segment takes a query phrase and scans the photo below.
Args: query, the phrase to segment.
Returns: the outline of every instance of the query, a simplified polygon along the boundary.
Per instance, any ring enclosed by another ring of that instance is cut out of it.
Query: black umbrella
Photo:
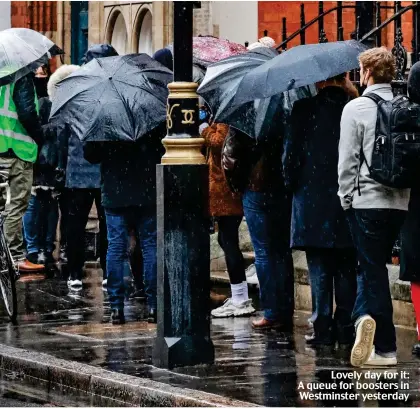
[[[234,100],[234,105],[240,105],[257,98],[267,98],[292,89],[319,82],[358,67],[358,57],[361,52],[367,49],[365,45],[355,40],[296,46],[251,71],[245,75],[237,89],[237,93]]]
[[[172,81],[172,72],[146,54],[133,54],[121,56],[94,59],[90,62],[59,83],[52,105],[51,119],[64,119],[68,118],[73,130],[82,141],[135,141],[152,130],[166,119],[166,102],[168,94],[167,84]]]
[[[225,123],[238,129],[256,139],[264,139],[279,127],[275,117],[279,110],[290,109],[290,105],[293,100],[311,96],[309,90],[302,89],[287,95],[280,94],[267,98],[253,100],[241,105],[232,105],[239,85],[246,74],[251,70],[274,58],[279,54],[276,50],[264,47],[259,47],[247,53],[233,56],[220,61],[207,67],[206,75],[198,90],[199,95],[203,97],[212,110],[214,122]]]
[[[0,31],[0,87],[16,81],[31,72],[35,71],[38,67],[48,64],[49,59],[59,54],[63,54],[63,51],[45,36],[33,30],[24,28],[13,28]]]

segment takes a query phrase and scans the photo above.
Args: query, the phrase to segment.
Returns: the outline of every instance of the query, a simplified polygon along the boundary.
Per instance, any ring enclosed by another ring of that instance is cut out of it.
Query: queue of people
[[[213,318],[249,316],[256,312],[249,295],[244,259],[239,246],[239,227],[245,217],[254,249],[263,316],[251,323],[255,330],[293,331],[294,275],[292,249],[298,249],[306,252],[312,298],[312,331],[306,337],[307,345],[350,348],[351,365],[393,366],[397,363],[395,330],[392,317],[393,311],[386,262],[397,236],[402,232],[401,278],[412,281],[413,304],[420,322],[420,288],[417,269],[419,220],[416,189],[401,188],[385,186],[372,177],[370,159],[377,142],[377,96],[386,102],[394,99],[390,83],[395,75],[395,58],[384,48],[374,48],[360,54],[360,87],[367,87],[361,96],[344,73],[315,84],[316,92],[309,88],[287,91],[265,142],[257,143],[239,130],[212,121],[210,110],[202,100],[200,133],[205,142],[210,175],[209,216],[217,223],[218,241],[225,254],[232,295],[223,305],[211,311]],[[82,143],[72,131],[70,118],[59,122],[49,120],[51,102],[60,91],[59,82],[78,70],[79,66],[63,65],[48,79],[47,96],[39,97],[48,72],[38,72],[39,84],[30,74],[1,89],[0,169],[8,173],[12,198],[5,225],[5,233],[11,252],[21,271],[39,271],[55,263],[53,255],[59,215],[61,220],[62,260],[67,262],[70,288],[81,288],[85,261],[83,237],[90,210],[95,202],[100,226],[100,261],[112,311],[112,324],[123,324],[127,283],[133,275],[139,288],[144,286],[149,322],[156,322],[157,294],[156,167],[163,153],[162,139],[167,132],[163,123],[138,142]],[[420,62],[412,67],[408,82],[408,95],[415,104],[420,102]],[[110,45],[95,45],[87,51],[84,61],[118,55]],[[164,48],[153,57],[168,68],[172,68],[172,53]],[[250,48],[273,46],[263,39]],[[130,251],[130,233],[136,241],[135,252]],[[420,343],[413,351],[420,355]]]

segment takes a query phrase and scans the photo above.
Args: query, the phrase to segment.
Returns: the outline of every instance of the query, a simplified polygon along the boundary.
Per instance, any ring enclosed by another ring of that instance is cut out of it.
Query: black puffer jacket
[[[29,74],[19,79],[15,84],[13,94],[13,100],[16,106],[17,115],[20,122],[27,131],[29,135],[39,146],[42,144],[43,136],[40,120],[36,108],[35,102],[36,94],[34,84],[34,75]],[[0,157],[16,157],[15,153],[10,150],[7,152],[0,153]]]

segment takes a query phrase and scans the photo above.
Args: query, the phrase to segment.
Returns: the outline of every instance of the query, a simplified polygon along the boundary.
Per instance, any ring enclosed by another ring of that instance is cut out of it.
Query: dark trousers
[[[107,233],[105,217],[103,209],[101,205],[101,194],[100,189],[67,189],[66,195],[68,202],[67,237],[67,246],[68,268],[70,275],[73,279],[81,279],[85,258],[85,230],[91,208],[94,201],[96,206],[99,220],[100,238],[100,261],[105,277],[106,271],[106,256],[108,244],[107,239]]]
[[[231,285],[232,284],[239,284],[247,280],[246,279],[244,261],[243,255],[240,249],[239,242],[239,227],[242,221],[243,216],[222,216],[217,218],[218,230],[218,243],[224,251],[227,269]]]
[[[66,251],[67,247],[67,237],[68,215],[68,201],[69,199],[66,194],[67,189],[63,189],[58,197],[58,204],[60,212],[60,248]]]
[[[313,308],[313,313],[312,318],[316,337],[322,342],[330,343],[336,340],[341,344],[352,344],[354,331],[351,317],[355,302],[357,287],[356,277],[357,273],[357,255],[355,249],[317,248],[307,248],[306,252],[311,288]],[[336,309],[333,318],[333,309],[334,291],[335,295]]]
[[[376,322],[376,331],[374,343],[376,351],[386,353],[396,351],[396,336],[393,321],[393,309],[386,263],[405,218],[407,212],[398,210],[386,209],[352,209],[346,212],[355,246],[358,254],[359,268],[357,279],[357,294],[355,306],[353,312],[353,321],[368,313]]]
[[[282,192],[255,192],[247,189],[243,196],[243,207],[255,253],[255,265],[260,287],[260,298],[265,318],[269,320],[281,320],[288,324],[293,321],[294,305],[294,272],[292,254],[290,247],[290,234],[291,200]]]

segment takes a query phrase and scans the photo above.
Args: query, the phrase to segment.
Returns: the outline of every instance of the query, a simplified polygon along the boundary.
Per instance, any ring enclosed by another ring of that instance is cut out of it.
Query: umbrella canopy
[[[238,87],[234,102],[236,106],[258,98],[267,98],[291,89],[297,88],[325,80],[332,77],[358,67],[358,55],[368,47],[355,40],[344,41],[297,46],[279,55],[273,59],[254,69],[244,76],[241,83]]]
[[[166,119],[166,102],[168,95],[167,84],[172,81],[172,72],[146,54],[133,54],[121,56],[94,59],[90,62],[59,83],[52,106],[50,120],[68,120],[77,136],[83,141],[135,141],[152,130]]]
[[[271,60],[277,56],[278,52],[272,48],[258,47],[247,53],[231,57],[211,65],[207,69],[206,75],[197,92],[205,100],[212,110],[215,122],[225,123],[244,132],[257,140],[264,139],[272,133],[278,125],[275,120],[275,116],[280,110],[289,109],[288,105],[296,99],[311,96],[309,90],[299,90],[292,95],[287,96],[280,94],[267,98],[253,100],[241,105],[232,105],[239,85],[246,74],[251,70]]]
[[[196,37],[193,37],[193,63],[201,66],[205,68],[209,65],[216,62],[234,55],[246,53],[247,50],[245,46],[223,39],[218,38],[211,36],[200,36]],[[166,47],[170,49],[173,55],[173,46],[172,44]]]
[[[2,86],[16,81],[29,73],[34,71],[40,66],[48,64],[48,60],[52,57],[64,52],[45,36],[33,30],[24,28],[13,28],[0,31],[0,86]]]

